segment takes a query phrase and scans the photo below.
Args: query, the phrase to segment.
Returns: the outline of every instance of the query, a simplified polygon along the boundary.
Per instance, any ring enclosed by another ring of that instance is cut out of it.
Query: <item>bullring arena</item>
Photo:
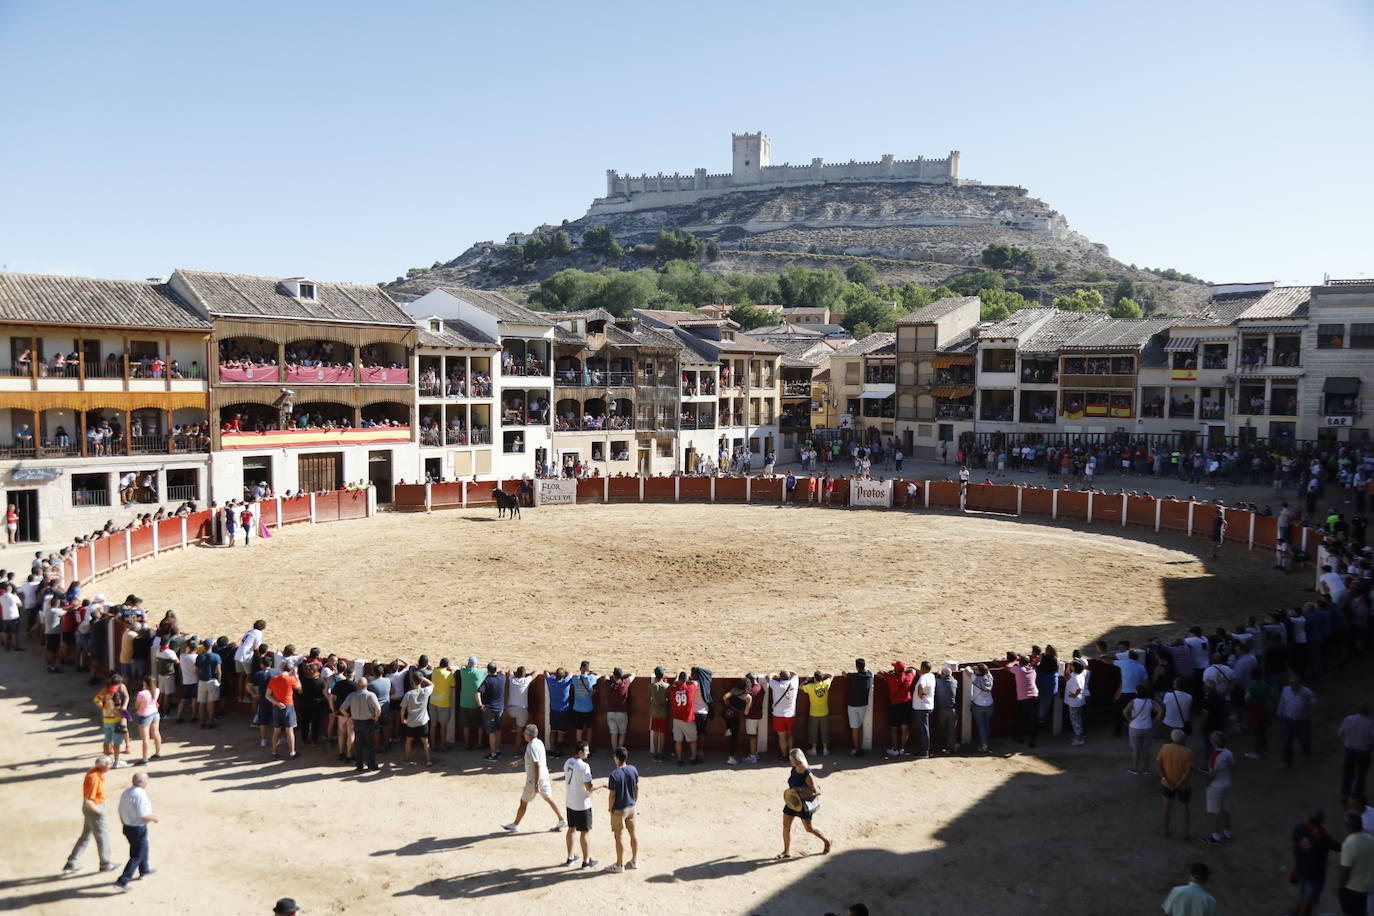
[[[798,829],[793,844],[808,856],[777,862],[785,765],[766,755],[760,764],[726,767],[719,719],[712,723],[706,766],[684,770],[648,759],[643,704],[631,707],[632,759],[641,769],[641,870],[616,876],[563,868],[563,838],[543,831],[550,812],[531,809],[528,833],[505,835],[523,776],[474,752],[448,751],[432,770],[401,766],[397,749],[382,755],[383,771],[359,776],[326,749],[308,748],[292,763],[270,760],[237,707],[214,733],[164,720],[165,758],[149,767],[157,823],[150,833],[156,877],[121,897],[105,875],[56,876],[80,826],[80,777],[100,746],[84,677],[45,674],[33,643],[26,657],[4,654],[0,723],[7,829],[0,833],[0,904],[43,913],[203,912],[268,913],[276,897],[295,896],[307,913],[429,913],[471,900],[490,912],[828,913],[862,899],[873,912],[1150,913],[1196,858],[1212,864],[1212,889],[1228,912],[1275,912],[1287,899],[1288,831],[1313,802],[1335,810],[1340,756],[1331,721],[1319,728],[1314,762],[1286,775],[1271,762],[1237,761],[1234,844],[1215,850],[1160,836],[1155,782],[1128,777],[1125,739],[1111,739],[1105,707],[1094,709],[1086,748],[1049,736],[1033,754],[1006,739],[1011,703],[1001,682],[994,752],[920,761],[849,757],[842,704],[831,702],[835,755],[813,760],[824,792],[817,824],[836,840],[828,857]],[[1209,546],[1121,499],[1100,494],[1091,526],[1075,492],[980,495],[1000,513],[812,508],[765,498],[753,505],[583,504],[526,508],[518,521],[498,521],[488,497],[444,510],[285,526],[250,548],[188,547],[114,570],[88,588],[116,599],[137,592],[155,619],[175,609],[185,632],[238,638],[256,616],[268,618],[267,642],[373,658],[466,657],[545,669],[589,659],[595,670],[708,667],[721,679],[785,668],[845,671],[857,655],[883,670],[895,659],[979,661],[1053,642],[1063,656],[1098,639],[1143,641],[1201,625],[1208,631],[1309,597],[1311,572],[1274,573],[1261,521],[1235,518],[1222,559],[1206,560]],[[1341,716],[1367,682],[1363,671],[1322,686],[1325,718]],[[602,795],[596,796],[593,856],[615,860]],[[591,767],[599,786],[610,768],[602,719]],[[882,699],[874,698],[873,747],[883,747]],[[1195,532],[1211,507],[1184,505]],[[111,790],[123,789],[131,769],[110,772]],[[1019,500],[1052,512],[1014,516]],[[164,551],[177,539],[171,525],[158,538]],[[1206,818],[1194,803],[1194,835]]]

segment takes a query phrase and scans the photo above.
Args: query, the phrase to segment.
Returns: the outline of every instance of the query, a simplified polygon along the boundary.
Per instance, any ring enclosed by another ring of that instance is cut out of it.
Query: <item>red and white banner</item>
[[[353,369],[338,367],[287,367],[285,374],[285,381],[291,383],[347,383],[353,381]]]
[[[249,367],[231,366],[220,366],[219,371],[219,381],[224,382],[242,382],[277,383],[280,377],[280,370],[279,366],[263,365],[254,365]]]
[[[850,505],[857,506],[890,507],[892,502],[892,480],[878,481],[866,478],[855,477],[850,480]]]
[[[409,373],[407,369],[361,368],[361,382],[368,383],[409,384]]]

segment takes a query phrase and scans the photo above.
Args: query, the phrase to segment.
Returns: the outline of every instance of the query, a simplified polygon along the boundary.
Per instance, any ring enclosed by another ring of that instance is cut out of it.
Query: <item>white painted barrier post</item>
[[[1089,489],[1087,495],[1087,511],[1086,522],[1091,523],[1093,519],[1094,497],[1095,494],[1093,490]]]
[[[1022,514],[1024,487],[1025,486],[1019,485],[1016,487],[1017,493],[1017,499],[1016,514],[1019,518]]]
[[[960,672],[963,689],[960,691],[959,706],[960,734],[960,743],[967,744],[971,742],[973,729],[971,714],[971,684],[972,668],[961,668]]]
[[[1187,532],[1187,536],[1191,538],[1193,534],[1194,513],[1196,502],[1190,497],[1188,505]]]
[[[674,477],[674,502],[680,501],[680,483],[681,477],[676,475]]]
[[[1057,509],[1059,488],[1057,488],[1052,491],[1052,520],[1057,520]]]
[[[609,482],[610,478],[609,475],[603,479],[603,503],[609,503]]]
[[[638,498],[641,503],[644,501],[644,483],[645,479],[642,475],[638,477],[638,491],[639,493]]]
[[[710,479],[710,489],[709,500],[712,504],[715,502],[716,484],[716,477],[712,476]]]
[[[275,526],[278,530],[283,526],[282,505],[282,499],[279,495],[274,497],[276,509],[275,520]]]
[[[1155,526],[1155,532],[1157,533],[1161,530],[1162,522],[1162,501],[1156,499]]]
[[[309,494],[309,520],[311,524],[316,524],[316,498],[313,492]]]
[[[930,480],[928,479],[923,482],[923,494],[924,508],[929,509],[930,503]]]
[[[428,481],[424,485],[424,508],[426,513],[430,513],[432,510],[432,483]]]
[[[468,481],[462,481],[460,489],[460,501],[463,508],[467,508],[467,491]]]
[[[1253,550],[1254,546],[1256,525],[1256,517],[1254,512],[1250,512],[1250,520],[1248,542],[1248,549]]]
[[[1121,526],[1124,528],[1127,524],[1128,500],[1128,495],[1124,492],[1122,493],[1121,514]]]
[[[131,543],[132,533],[127,528],[124,532],[125,546],[125,568],[131,567],[132,563],[132,548]]]
[[[188,526],[186,517],[182,516],[180,520],[181,541],[180,548],[185,549],[188,544]],[[280,520],[280,500],[278,500],[278,507],[279,513],[278,517]]]
[[[752,477],[745,475],[746,487],[746,504],[752,503]]]

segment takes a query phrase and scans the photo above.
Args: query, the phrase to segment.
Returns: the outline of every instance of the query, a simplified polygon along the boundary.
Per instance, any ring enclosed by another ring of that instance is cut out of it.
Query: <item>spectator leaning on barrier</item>
[[[629,694],[630,688],[636,677],[635,672],[626,673],[619,667],[615,667],[607,683],[606,717],[611,749],[613,750],[628,740],[629,708]]]
[[[890,743],[886,751],[887,756],[900,756],[905,754],[910,732],[912,694],[916,673],[907,667],[901,660],[893,662],[892,669],[877,675],[877,680],[886,686],[888,697],[888,718],[890,729]]]
[[[486,675],[478,691],[478,700],[483,719],[483,728],[488,742],[489,752],[484,759],[495,761],[501,757],[500,745],[507,681],[506,676],[498,672],[498,667],[494,662],[488,664]]]
[[[768,687],[772,730],[777,736],[779,743],[778,759],[786,759],[792,745],[792,734],[799,687],[799,678],[795,672],[782,668],[776,677],[770,679]]]
[[[920,672],[916,680],[912,698],[912,725],[917,745],[914,756],[919,759],[929,759],[931,755],[931,717],[935,707],[935,678],[929,661],[921,661]]]
[[[1064,702],[1067,709],[1073,736],[1070,742],[1072,746],[1081,746],[1085,744],[1083,713],[1087,698],[1090,694],[1088,686],[1088,675],[1086,662],[1080,656],[1072,659],[1071,672],[1064,686]]]
[[[683,745],[687,744],[693,764],[698,763],[697,756],[698,732],[694,713],[698,688],[696,683],[689,680],[685,671],[681,671],[668,690],[669,705],[671,710],[673,738],[678,767],[684,766],[686,761],[683,754]]]
[[[669,700],[668,696],[669,682],[662,666],[657,666],[654,670],[649,692],[650,738],[650,751],[652,759],[662,762],[665,758],[670,722]]]
[[[851,739],[851,755],[858,757],[864,756],[863,743],[863,726],[870,702],[873,682],[873,673],[867,669],[865,659],[859,657],[855,662],[855,670],[844,674],[847,686],[847,716]]]
[[[816,670],[811,678],[803,685],[802,690],[808,697],[807,741],[809,745],[808,754],[815,756],[828,756],[830,752],[829,730],[828,725],[830,693],[834,675]]]
[[[592,670],[588,661],[584,660],[580,665],[578,674],[572,677],[572,722],[575,732],[575,740],[580,741],[586,740],[589,744],[594,732],[594,688],[600,676]]]
[[[1013,664],[1008,664],[1007,669],[1015,680],[1017,703],[1017,713],[1015,722],[1014,739],[1017,743],[1027,743],[1030,748],[1036,747],[1038,734],[1038,694],[1035,681],[1036,671],[1025,655],[1017,655]]]

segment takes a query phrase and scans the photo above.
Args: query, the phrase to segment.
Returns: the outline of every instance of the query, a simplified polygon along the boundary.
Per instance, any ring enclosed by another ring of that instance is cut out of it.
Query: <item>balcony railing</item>
[[[811,394],[811,386],[809,382],[797,382],[793,381],[783,383],[783,395],[786,397],[809,397]]]
[[[974,410],[973,405],[937,404],[936,406],[935,415],[937,419],[972,420]]]
[[[189,501],[196,501],[199,497],[199,489],[198,485],[181,485],[169,486],[166,488],[168,501],[184,502]]]
[[[122,437],[112,440],[104,440],[98,445],[87,445],[87,457],[108,457],[130,455],[200,453],[209,452],[209,439],[204,436],[152,436]],[[61,444],[51,441],[39,444],[26,437],[0,447],[0,459],[72,458],[81,456],[80,441],[76,436]]]
[[[111,503],[109,490],[100,489],[73,489],[72,494],[72,505],[77,506],[108,507]]]

